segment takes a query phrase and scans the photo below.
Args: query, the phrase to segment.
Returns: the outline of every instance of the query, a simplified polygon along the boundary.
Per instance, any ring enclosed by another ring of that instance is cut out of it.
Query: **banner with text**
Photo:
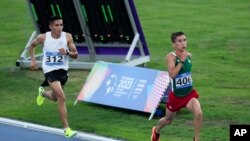
[[[153,112],[160,102],[163,95],[169,84],[170,80],[168,72],[155,70],[146,68],[134,67],[118,64],[103,62],[96,62],[91,71],[80,93],[77,98],[77,100],[117,107],[134,110],[150,113]]]

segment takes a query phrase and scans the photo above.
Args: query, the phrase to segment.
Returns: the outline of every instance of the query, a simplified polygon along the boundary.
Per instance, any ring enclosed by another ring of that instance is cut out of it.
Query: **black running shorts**
[[[40,85],[44,87],[46,86],[50,86],[49,85],[48,81],[49,82],[51,83],[55,81],[60,81],[61,83],[61,85],[65,85],[67,81],[68,77],[68,74],[66,70],[60,69],[59,70],[55,70],[44,74],[45,78],[45,81]]]

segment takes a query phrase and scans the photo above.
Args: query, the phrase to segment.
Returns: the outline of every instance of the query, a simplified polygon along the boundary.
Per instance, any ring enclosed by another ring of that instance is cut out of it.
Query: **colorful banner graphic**
[[[78,96],[77,100],[117,107],[134,110],[150,113],[153,112],[160,102],[163,95],[169,84],[170,80],[168,72],[138,67],[133,67],[120,64],[109,63],[105,62],[97,62],[93,67],[79,95]]]

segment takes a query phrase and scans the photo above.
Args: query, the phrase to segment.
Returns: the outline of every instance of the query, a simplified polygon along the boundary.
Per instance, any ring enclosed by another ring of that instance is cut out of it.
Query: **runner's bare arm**
[[[170,76],[172,79],[176,77],[176,76],[180,70],[182,66],[182,63],[178,63],[176,67],[175,64],[175,59],[176,59],[174,55],[170,53],[166,56],[166,61],[168,68],[168,72]]]
[[[75,45],[71,34],[67,33],[67,36],[66,34],[69,49],[69,52],[66,53],[72,58],[77,59],[78,55],[78,52]]]
[[[38,68],[35,58],[35,50],[34,48],[39,44],[43,44],[45,39],[45,34],[39,34],[31,43],[29,47],[29,51],[31,59],[30,69],[33,70],[37,70]]]

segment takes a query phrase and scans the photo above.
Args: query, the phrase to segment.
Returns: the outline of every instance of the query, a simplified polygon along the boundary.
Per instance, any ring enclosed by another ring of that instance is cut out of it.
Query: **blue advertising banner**
[[[163,95],[168,86],[170,81],[169,74],[164,71],[160,71],[146,68],[134,67],[118,64],[103,62],[96,62],[91,71],[80,93],[77,98],[77,100],[117,107],[134,110],[150,113],[153,112],[160,102]]]

